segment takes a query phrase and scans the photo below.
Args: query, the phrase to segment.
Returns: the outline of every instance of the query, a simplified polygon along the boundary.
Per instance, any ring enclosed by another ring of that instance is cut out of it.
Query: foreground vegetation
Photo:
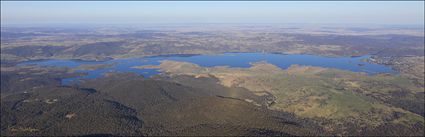
[[[247,89],[259,96],[267,95],[269,93],[273,95],[276,99],[265,105],[273,110],[277,110],[292,113],[300,117],[317,119],[328,131],[338,133],[347,133],[352,126],[374,128],[386,125],[394,125],[406,128],[416,127],[419,124],[422,128],[424,124],[424,87],[415,85],[412,81],[405,77],[399,75],[381,74],[370,76],[364,73],[358,73],[334,69],[306,66],[300,66],[294,65],[287,69],[283,70],[276,66],[263,62],[253,63],[251,68],[236,68],[220,67],[204,68],[191,63],[170,61],[164,61],[158,66],[142,66],[139,68],[158,68],[165,73],[172,76],[187,75],[196,78],[200,78],[205,77],[218,79],[218,83],[227,87],[239,87]],[[363,132],[361,128],[356,132]],[[258,102],[254,104],[262,104]]]

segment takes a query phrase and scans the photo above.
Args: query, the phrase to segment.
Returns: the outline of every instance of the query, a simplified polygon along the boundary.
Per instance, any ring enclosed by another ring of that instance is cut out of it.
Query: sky
[[[345,2],[341,1],[327,2],[323,1],[315,2],[269,2],[255,2],[239,1],[229,2],[207,1],[190,2],[186,1],[160,2],[127,2],[101,1],[83,2],[85,1],[71,2],[62,1],[40,2],[7,2],[1,1],[1,24],[27,24],[70,23],[105,23],[109,24],[130,23],[303,23],[312,24],[316,23],[359,24],[405,24],[424,25],[424,1],[395,2],[375,2],[371,1],[357,2]]]

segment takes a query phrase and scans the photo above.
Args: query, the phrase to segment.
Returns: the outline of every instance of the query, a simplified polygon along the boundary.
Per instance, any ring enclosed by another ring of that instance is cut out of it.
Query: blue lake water
[[[160,56],[140,58],[136,58],[118,59],[106,61],[92,61],[70,60],[45,60],[25,62],[19,65],[25,65],[34,64],[44,66],[67,67],[74,68],[84,64],[116,64],[112,67],[94,70],[79,70],[75,72],[83,72],[88,74],[84,76],[63,79],[62,82],[64,85],[83,79],[97,78],[108,72],[132,72],[148,77],[149,77],[160,73],[155,69],[137,69],[131,67],[145,65],[159,65],[161,60],[167,60],[182,61],[194,63],[204,67],[222,66],[239,67],[245,68],[250,67],[251,62],[265,61],[275,65],[283,69],[285,69],[294,64],[312,66],[316,66],[346,70],[357,72],[365,72],[369,74],[384,73],[395,73],[390,67],[382,65],[374,64],[362,61],[362,59],[370,58],[369,56],[353,57],[327,57],[311,55],[292,55],[274,54],[252,53],[223,53],[225,54],[209,55],[178,56]]]

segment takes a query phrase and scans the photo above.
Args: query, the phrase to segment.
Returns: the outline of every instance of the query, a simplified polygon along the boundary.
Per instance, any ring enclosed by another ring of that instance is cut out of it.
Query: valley
[[[79,135],[189,136],[193,135],[254,136],[321,136],[374,135],[419,136],[424,134],[424,78],[423,61],[424,39],[420,29],[412,29],[366,28],[361,32],[348,28],[289,28],[278,26],[251,26],[213,25],[208,28],[194,25],[188,26],[129,28],[100,27],[51,29],[43,28],[2,28],[1,49],[1,134],[9,136]]]

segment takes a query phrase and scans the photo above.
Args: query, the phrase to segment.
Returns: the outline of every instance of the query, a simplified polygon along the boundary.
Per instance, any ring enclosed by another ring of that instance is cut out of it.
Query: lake
[[[142,75],[146,77],[150,77],[159,73],[158,69],[137,69],[131,67],[146,65],[159,65],[161,60],[167,60],[182,61],[194,63],[204,67],[222,66],[239,67],[245,68],[250,67],[250,62],[266,61],[279,67],[285,69],[294,64],[312,66],[316,66],[346,70],[357,72],[365,72],[372,75],[379,73],[395,73],[389,66],[380,65],[362,61],[362,60],[370,57],[371,56],[349,57],[327,57],[312,55],[295,54],[289,55],[265,53],[223,53],[225,54],[209,55],[172,55],[137,58],[117,59],[106,61],[92,61],[70,60],[45,60],[24,62],[18,65],[27,65],[32,64],[44,66],[66,67],[75,68],[84,64],[114,64],[112,67],[93,70],[78,70],[75,72],[83,72],[88,74],[84,76],[62,79],[62,84],[66,85],[81,79],[88,79],[100,77],[107,72],[133,72]]]

